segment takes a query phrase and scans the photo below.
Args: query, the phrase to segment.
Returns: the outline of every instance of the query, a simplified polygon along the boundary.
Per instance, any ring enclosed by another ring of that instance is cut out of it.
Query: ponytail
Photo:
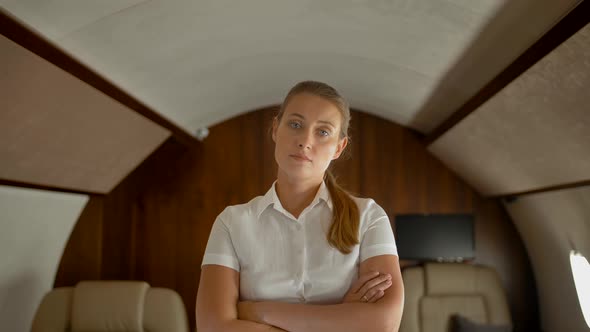
[[[333,216],[331,225],[327,235],[327,239],[329,244],[344,254],[348,254],[352,251],[352,247],[359,244],[358,234],[359,232],[360,216],[358,207],[351,197],[336,181],[330,170],[326,170],[326,185],[330,193],[333,206]]]

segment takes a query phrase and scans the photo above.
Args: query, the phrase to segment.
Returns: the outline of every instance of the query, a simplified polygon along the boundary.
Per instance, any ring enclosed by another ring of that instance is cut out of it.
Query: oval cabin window
[[[582,255],[574,251],[570,251],[570,261],[576,290],[583,315],[588,326],[590,327],[590,265],[587,259]]]

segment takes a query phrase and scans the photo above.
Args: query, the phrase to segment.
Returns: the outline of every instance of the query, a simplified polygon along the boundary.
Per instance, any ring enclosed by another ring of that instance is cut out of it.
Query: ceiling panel
[[[590,180],[590,90],[590,24],[577,33],[511,83],[462,121],[429,146],[429,150],[481,192],[488,195],[498,195],[532,190],[547,187]]]
[[[94,193],[107,193],[152,152],[170,135],[169,131],[148,120],[65,72],[19,46],[0,35],[0,143],[0,179]]]

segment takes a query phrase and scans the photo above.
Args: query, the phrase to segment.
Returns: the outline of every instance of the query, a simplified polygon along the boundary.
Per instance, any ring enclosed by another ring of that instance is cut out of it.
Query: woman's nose
[[[300,137],[298,145],[301,148],[310,149],[312,145],[312,142],[313,138],[311,133],[306,133]]]
[[[300,143],[298,144],[300,148],[305,148],[310,149],[311,147],[311,145],[306,143],[304,144],[305,143]]]

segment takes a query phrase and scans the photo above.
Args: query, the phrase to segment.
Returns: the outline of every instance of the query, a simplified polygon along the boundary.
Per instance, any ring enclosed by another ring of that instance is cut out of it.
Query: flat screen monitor
[[[474,216],[469,214],[404,214],[395,216],[396,240],[400,259],[430,261],[461,261],[475,258],[474,229]]]

